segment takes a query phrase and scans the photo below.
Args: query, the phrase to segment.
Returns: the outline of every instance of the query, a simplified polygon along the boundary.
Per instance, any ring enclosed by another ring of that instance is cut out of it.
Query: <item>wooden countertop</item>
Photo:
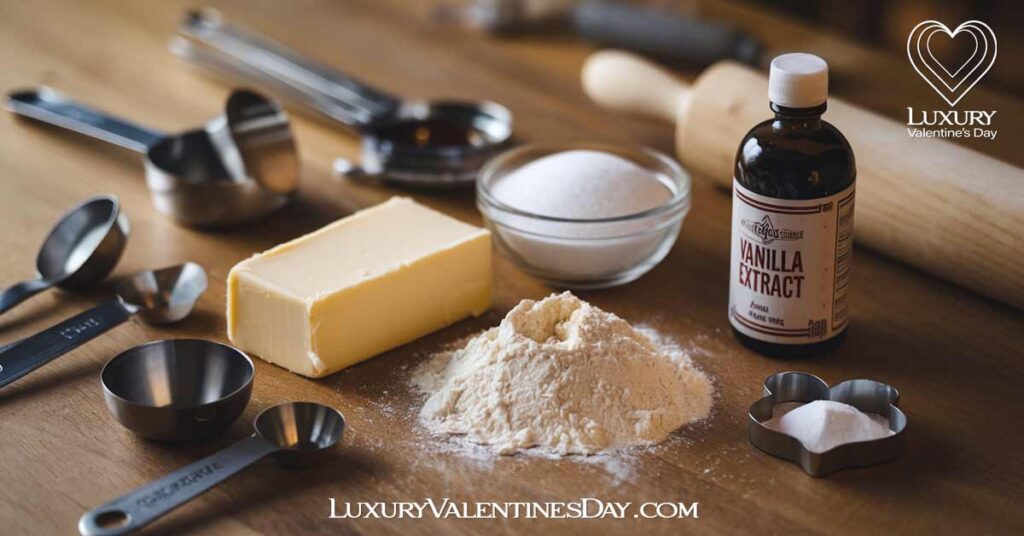
[[[190,336],[225,341],[224,298],[226,272],[239,260],[399,192],[331,177],[333,157],[358,158],[358,139],[333,126],[301,117],[294,120],[303,162],[301,195],[293,205],[259,224],[214,233],[181,228],[152,210],[137,156],[5,114],[0,114],[0,210],[6,224],[0,238],[0,280],[6,284],[32,276],[35,250],[56,217],[88,195],[108,191],[120,197],[133,226],[128,248],[115,276],[192,259],[206,266],[212,283],[194,315],[177,326],[155,329],[135,319],[0,391],[0,532],[11,534],[72,534],[81,513],[246,435],[256,412],[281,401],[306,399],[334,405],[351,423],[336,461],[314,471],[288,471],[266,461],[149,527],[151,533],[269,534],[560,533],[916,532],[1023,533],[1024,529],[1021,404],[1024,400],[1024,315],[859,249],[851,297],[852,327],[844,345],[833,355],[805,361],[768,360],[739,347],[729,332],[726,314],[730,198],[702,179],[695,184],[695,202],[678,242],[666,260],[640,281],[613,290],[581,293],[584,298],[635,323],[647,324],[693,348],[696,361],[715,378],[719,398],[708,423],[679,433],[666,445],[610,463],[511,457],[489,461],[448,452],[443,441],[425,439],[414,418],[421,400],[407,388],[410,371],[428,351],[495,323],[519,299],[541,297],[552,290],[519,272],[506,259],[496,258],[496,299],[493,311],[319,381],[310,381],[258,360],[253,398],[244,416],[220,439],[192,445],[164,445],[137,439],[112,419],[103,404],[97,373],[109,358],[130,346],[158,338]],[[602,140],[672,149],[671,127],[605,113],[584,99],[577,74],[589,48],[566,38],[546,37],[496,41],[434,28],[403,0],[261,2],[222,4],[226,16],[400,95],[490,98],[514,110],[520,141]],[[0,86],[3,90],[45,84],[117,114],[170,132],[199,124],[218,113],[230,87],[173,57],[166,46],[188,2],[42,2],[5,2],[0,9]],[[759,397],[762,380],[772,372],[806,370],[833,382],[866,376],[897,385],[910,423],[907,454],[896,463],[815,479],[750,447],[745,436],[746,407]],[[552,501],[594,497],[607,501],[698,501],[699,520],[329,520],[329,498],[352,502],[443,500]],[[838,94],[899,118],[904,102],[928,91],[904,63],[738,5],[713,2],[703,10],[750,27],[782,49],[803,35],[806,49],[824,51],[836,62]],[[0,344],[26,336],[112,296],[112,284],[84,293],[47,292],[0,318]],[[1021,166],[1021,102],[977,88],[970,98],[1001,110],[1001,139],[975,147]],[[471,192],[440,194],[401,192],[464,220],[480,223]]]

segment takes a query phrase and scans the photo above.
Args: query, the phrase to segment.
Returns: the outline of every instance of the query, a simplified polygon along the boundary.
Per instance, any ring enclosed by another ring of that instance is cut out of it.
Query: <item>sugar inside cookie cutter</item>
[[[890,461],[900,456],[904,450],[907,421],[905,414],[896,406],[899,396],[898,390],[887,384],[866,379],[847,380],[831,387],[821,379],[811,374],[799,372],[781,372],[768,377],[763,384],[763,397],[749,408],[748,439],[754,446],[768,454],[794,462],[811,476],[821,477],[841,469],[874,465]],[[788,402],[810,403],[817,400],[831,400],[851,405],[864,412],[887,416],[893,435],[874,440],[844,444],[822,453],[815,453],[806,449],[798,439],[767,427],[764,423],[772,418],[773,409],[776,404]]]

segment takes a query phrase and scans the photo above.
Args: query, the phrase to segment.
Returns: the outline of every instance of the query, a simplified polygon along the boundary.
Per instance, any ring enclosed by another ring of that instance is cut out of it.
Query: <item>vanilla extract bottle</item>
[[[735,335],[742,344],[762,354],[778,357],[797,357],[815,355],[836,346],[844,336],[847,325],[847,298],[851,265],[855,177],[855,158],[847,140],[835,127],[820,118],[827,108],[828,70],[825,60],[810,54],[797,53],[778,56],[772,61],[769,78],[769,102],[775,117],[753,127],[743,139],[737,152],[733,190],[731,273],[728,316]]]

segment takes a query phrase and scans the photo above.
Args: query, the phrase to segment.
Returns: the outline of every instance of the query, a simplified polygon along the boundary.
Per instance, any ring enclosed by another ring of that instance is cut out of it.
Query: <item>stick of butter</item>
[[[228,275],[227,314],[229,338],[236,346],[265,360],[307,377],[322,377],[423,336],[469,316],[479,316],[491,306],[491,248],[489,231],[463,223],[406,198],[396,197],[384,203],[359,212],[237,264]]]

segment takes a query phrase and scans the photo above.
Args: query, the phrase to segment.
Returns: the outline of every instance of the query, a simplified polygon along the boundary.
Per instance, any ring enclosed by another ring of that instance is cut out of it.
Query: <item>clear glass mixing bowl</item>
[[[557,287],[576,289],[606,288],[631,282],[649,271],[665,257],[675,242],[691,202],[691,178],[674,160],[658,152],[643,148],[625,148],[601,143],[577,143],[553,145],[526,145],[506,152],[489,161],[482,170],[476,186],[478,207],[491,231],[497,248],[526,272]],[[542,157],[569,150],[595,150],[622,157],[652,172],[672,195],[663,205],[642,212],[612,218],[580,219],[551,217],[520,210],[502,203],[492,195],[494,185],[511,172]]]

